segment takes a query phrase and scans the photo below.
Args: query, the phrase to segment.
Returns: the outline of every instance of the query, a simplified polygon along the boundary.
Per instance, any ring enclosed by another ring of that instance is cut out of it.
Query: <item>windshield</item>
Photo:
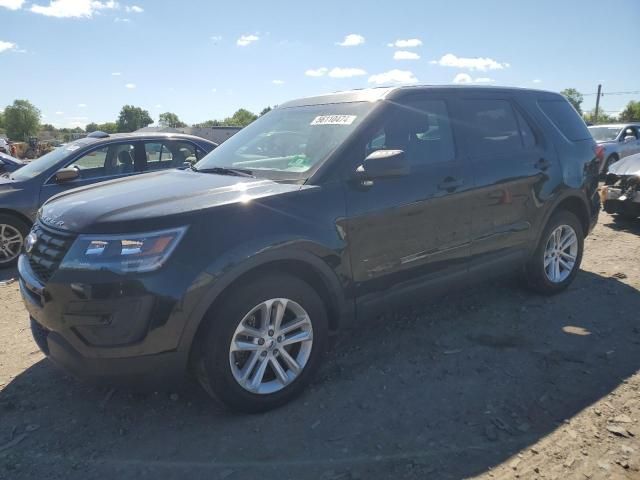
[[[52,167],[83,145],[73,143],[55,149],[47,154],[27,164],[12,174],[10,179],[21,181],[29,180],[33,178]]]
[[[616,139],[621,129],[620,127],[589,127],[589,130],[596,141],[612,141]]]
[[[318,105],[276,109],[252,123],[216,148],[195,165],[195,169],[200,170],[210,169],[218,167],[251,171],[253,175],[277,179],[301,179],[309,177],[307,172],[324,161],[355,129],[372,109],[375,104],[367,102]]]

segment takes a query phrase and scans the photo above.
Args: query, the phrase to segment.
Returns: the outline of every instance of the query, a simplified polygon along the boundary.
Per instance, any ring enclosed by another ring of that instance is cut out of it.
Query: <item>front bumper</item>
[[[179,348],[180,335],[188,317],[179,298],[172,298],[153,288],[154,280],[126,279],[115,275],[111,278],[103,273],[60,273],[61,278],[75,275],[75,279],[56,280],[55,276],[45,285],[40,282],[23,254],[18,261],[20,291],[31,320],[33,336],[40,349],[56,364],[78,377],[111,384],[145,383],[154,384],[172,382],[184,376],[189,351]]]
[[[604,210],[608,213],[613,214],[619,213],[640,216],[640,190],[625,193],[623,189],[613,186],[605,186],[601,188],[600,192]]]

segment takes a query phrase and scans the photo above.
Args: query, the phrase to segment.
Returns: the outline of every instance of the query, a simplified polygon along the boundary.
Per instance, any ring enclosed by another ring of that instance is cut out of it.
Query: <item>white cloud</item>
[[[416,83],[419,81],[411,71],[404,70],[394,69],[389,71],[382,73],[370,76],[368,80],[369,83],[373,83],[378,85],[389,84],[409,84]]]
[[[136,88],[136,84],[132,83],[129,83],[125,84],[125,86],[127,89],[134,89]]]
[[[120,72],[112,72],[111,75],[114,76],[120,76],[123,74]]]
[[[16,44],[12,43],[13,42],[1,41],[0,39],[0,53],[5,51],[12,50],[16,48]]]
[[[421,40],[416,38],[411,39],[399,39],[392,43],[386,45],[390,47],[403,48],[414,48],[422,46],[423,44]]]
[[[275,79],[276,80],[272,80],[272,83],[276,85],[283,85],[285,82],[283,80]]]
[[[320,67],[322,68],[313,69],[309,69],[305,71],[305,75],[307,76],[314,77],[320,77],[324,75],[328,72],[328,68],[324,67]]]
[[[347,47],[356,46],[361,45],[365,43],[365,39],[362,35],[356,34],[350,34],[345,36],[344,40],[335,44],[337,45]]]
[[[473,83],[480,84],[487,84],[496,82],[495,80],[488,77],[479,77],[474,79],[470,74],[464,73],[459,73],[453,78],[453,83],[458,84],[469,84]]]
[[[44,15],[59,18],[91,18],[95,12],[101,10],[116,9],[120,7],[117,2],[113,0],[104,1],[90,0],[51,0],[48,6],[33,4],[30,9],[31,12]]]
[[[216,44],[222,40],[222,36],[216,35],[215,36],[211,36],[210,39]]]
[[[114,22],[119,23],[130,23],[131,21],[132,20],[128,18],[124,18],[116,17],[114,20]]]
[[[25,0],[0,0],[0,7],[2,7],[6,8],[10,10],[17,10],[21,8],[24,3]]]
[[[128,13],[140,13],[144,12],[144,9],[143,8],[136,5],[131,5],[133,6],[125,6],[125,11]]]
[[[420,59],[420,55],[414,52],[399,50],[394,53],[394,60],[416,60]]]
[[[65,113],[62,111],[56,111],[55,114],[58,115],[62,115]]]
[[[86,108],[87,106],[87,104],[83,103],[79,103],[77,106],[80,108]]]
[[[236,43],[238,46],[242,46],[242,47],[250,45],[250,44],[259,40],[259,37],[251,34],[252,35],[241,35],[239,39],[238,39]]]
[[[542,82],[542,80],[540,79],[536,79],[532,80],[532,83],[534,83],[538,84]]]
[[[329,71],[328,75],[333,78],[348,78],[358,76],[366,75],[366,71],[360,68],[345,68],[335,67]]]
[[[458,57],[454,54],[448,53],[440,58],[440,60],[434,60],[429,63],[447,67],[462,68],[473,70],[485,71],[490,70],[500,70],[511,66],[507,63],[500,63],[493,59],[485,57],[468,58],[462,57]]]
[[[212,93],[216,93],[217,92],[217,88],[212,88],[211,91]]]
[[[156,104],[155,107],[157,109],[162,108],[162,104]]]

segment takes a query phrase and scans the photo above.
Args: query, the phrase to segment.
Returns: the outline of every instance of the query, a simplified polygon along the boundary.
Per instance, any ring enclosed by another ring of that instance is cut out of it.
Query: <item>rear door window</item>
[[[178,168],[184,166],[185,162],[192,164],[196,163],[203,155],[201,151],[192,143],[183,141],[168,141],[158,142],[145,142],[146,166],[146,170],[149,171],[173,168]]]
[[[558,100],[539,100],[538,103],[543,112],[549,119],[566,138],[572,141],[577,141],[592,138],[590,133],[585,123],[568,101],[560,99]]]
[[[467,99],[464,103],[464,120],[469,131],[470,142],[473,155],[478,157],[504,155],[523,150],[523,144],[515,112],[509,101],[498,99]]]

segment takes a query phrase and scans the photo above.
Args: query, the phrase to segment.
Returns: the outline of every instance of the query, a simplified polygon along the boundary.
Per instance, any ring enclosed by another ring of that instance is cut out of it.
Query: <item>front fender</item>
[[[187,356],[196,334],[208,311],[225,289],[242,276],[270,264],[287,261],[297,261],[305,264],[323,279],[333,303],[337,308],[340,320],[348,321],[354,314],[355,308],[353,302],[346,299],[345,293],[347,277],[341,273],[346,268],[343,264],[341,253],[306,239],[282,239],[273,246],[260,248],[255,245],[243,245],[220,256],[196,280],[190,289],[188,295],[197,298],[191,311],[179,342],[178,349]]]

